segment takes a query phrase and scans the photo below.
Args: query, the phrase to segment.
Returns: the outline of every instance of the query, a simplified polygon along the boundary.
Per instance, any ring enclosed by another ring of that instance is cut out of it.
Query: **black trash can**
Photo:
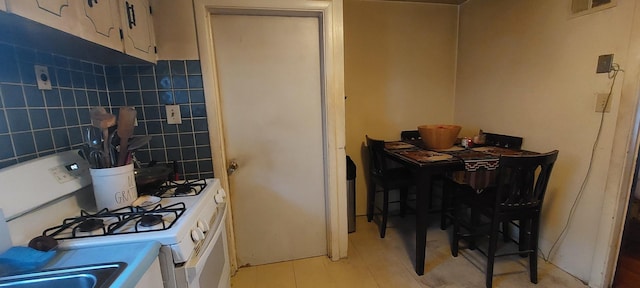
[[[355,200],[356,194],[355,186],[356,170],[356,165],[349,156],[346,156],[347,184],[347,195],[348,229],[348,233],[355,232],[356,220],[356,205]]]

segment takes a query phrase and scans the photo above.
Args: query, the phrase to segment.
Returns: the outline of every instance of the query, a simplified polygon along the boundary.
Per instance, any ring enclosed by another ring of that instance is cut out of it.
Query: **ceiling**
[[[458,5],[463,3],[467,1],[468,0],[384,0],[387,1],[394,1],[409,2],[413,2],[432,3],[453,4]]]

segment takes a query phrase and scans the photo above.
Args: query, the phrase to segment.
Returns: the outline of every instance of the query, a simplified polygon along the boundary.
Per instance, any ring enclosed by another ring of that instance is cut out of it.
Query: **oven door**
[[[180,267],[176,267],[177,286],[187,288],[208,288],[212,287],[225,288],[230,287],[230,267],[227,248],[225,225],[224,221],[226,212],[226,209],[219,209],[222,213],[218,213],[209,233],[207,233],[202,246],[186,263]]]

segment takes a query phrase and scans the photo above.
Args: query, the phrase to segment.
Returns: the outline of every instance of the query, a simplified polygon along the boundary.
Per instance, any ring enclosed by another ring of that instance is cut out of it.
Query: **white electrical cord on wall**
[[[587,171],[584,177],[580,188],[572,205],[565,224],[560,234],[549,250],[547,257],[540,249],[538,249],[543,259],[547,262],[549,262],[553,252],[560,240],[565,237],[572,219],[576,210],[578,204],[582,196],[592,169],[593,162],[595,155],[596,148],[599,142],[603,126],[605,113],[606,109],[609,104],[617,78],[618,72],[624,72],[617,63],[613,63],[612,68],[608,73],[608,78],[612,80],[605,104],[602,110],[597,134],[593,144],[591,154]]]

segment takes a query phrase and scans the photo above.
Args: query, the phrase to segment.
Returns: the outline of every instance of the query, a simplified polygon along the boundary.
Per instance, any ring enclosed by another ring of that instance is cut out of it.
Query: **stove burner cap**
[[[146,214],[141,216],[140,222],[139,222],[141,226],[146,227],[151,227],[156,225],[162,222],[162,215],[154,214]]]
[[[186,194],[190,193],[192,189],[190,185],[180,185],[175,189],[174,194],[179,195]]]
[[[104,227],[104,223],[102,219],[90,218],[82,222],[77,226],[80,232],[88,232],[103,228]]]

